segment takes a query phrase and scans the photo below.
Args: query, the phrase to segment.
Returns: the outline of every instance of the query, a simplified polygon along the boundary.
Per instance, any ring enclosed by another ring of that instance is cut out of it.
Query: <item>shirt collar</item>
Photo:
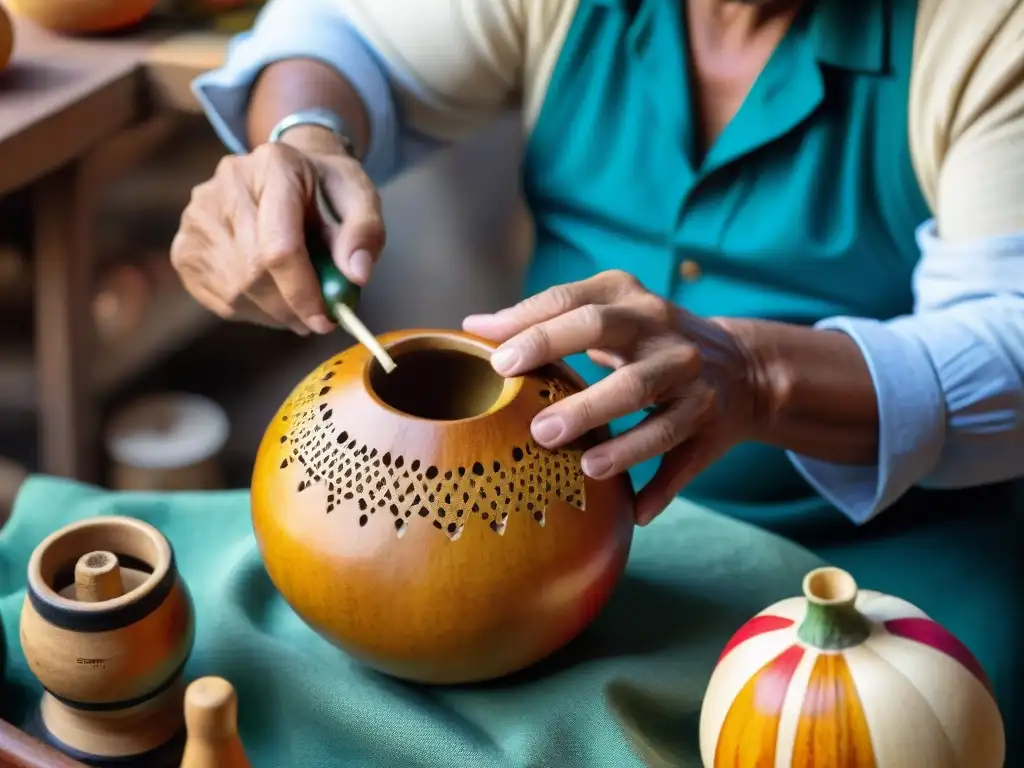
[[[868,73],[880,73],[888,67],[889,0],[811,0],[814,4],[809,10],[809,30],[817,59],[822,63],[850,71]],[[686,2],[683,0],[590,0],[594,4],[634,11],[644,3]]]
[[[887,0],[818,0],[816,7],[812,9],[809,24],[809,31],[817,59],[822,63],[855,72],[870,73],[881,73],[888,67],[889,11]]]

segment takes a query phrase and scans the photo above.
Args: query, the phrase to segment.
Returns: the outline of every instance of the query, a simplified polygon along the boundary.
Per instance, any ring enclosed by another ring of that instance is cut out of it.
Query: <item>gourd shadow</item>
[[[605,694],[610,710],[620,726],[631,747],[649,768],[686,768],[701,766],[698,743],[699,723],[702,698],[681,698],[677,695],[670,696],[621,680],[614,680],[605,687]]]
[[[682,646],[692,647],[697,656],[706,654],[708,675],[713,667],[717,654],[737,625],[735,612],[701,595],[626,574],[604,609],[590,626],[573,641],[531,667],[498,680],[473,684],[474,688],[481,689],[514,687],[553,676],[577,666],[612,658],[654,656]],[[704,659],[690,657],[687,661],[703,666]]]
[[[251,623],[263,633],[272,634],[272,616],[279,605],[285,601],[273,584],[262,562],[255,553],[236,565],[230,576],[229,593],[237,596],[239,608]]]
[[[24,684],[19,681],[9,679],[0,681],[3,691],[0,701],[0,719],[17,724],[22,717],[24,713],[33,711],[38,705],[41,694],[40,688]]]
[[[650,768],[687,768],[701,765],[694,753],[700,708],[706,684],[725,640],[735,629],[745,606],[731,609],[704,596],[627,573],[599,617],[579,637],[534,666],[499,679],[472,684],[445,686],[426,686],[395,679],[366,668],[361,673],[384,690],[394,690],[408,700],[415,699],[422,707],[443,713],[449,722],[478,739],[489,740],[491,736],[466,715],[458,715],[443,693],[465,691],[505,693],[605,659],[636,657],[663,657],[647,673],[638,669],[638,675],[657,680],[665,659],[673,649],[687,648],[685,661],[670,663],[674,670],[668,694],[653,689],[650,684],[614,678],[603,686],[609,709],[633,749]]]
[[[491,743],[493,735],[447,695],[464,691],[506,693],[604,659],[648,657],[662,657],[644,677],[658,679],[658,672],[673,649],[687,648],[686,660],[675,664],[669,692],[653,691],[646,682],[614,678],[603,687],[610,711],[634,750],[653,768],[679,768],[690,765],[688,748],[692,752],[700,699],[720,649],[747,607],[733,608],[699,592],[627,573],[598,617],[577,639],[532,667],[497,680],[465,685],[433,686],[404,681],[355,663],[349,669],[350,685],[371,687],[378,697],[394,696],[443,721],[449,729],[479,743]],[[260,562],[252,558],[236,568],[231,577],[245,583],[246,589],[232,589],[232,593],[246,596],[239,607],[256,628],[279,641],[289,610],[274,588]],[[216,673],[235,681],[240,699],[274,696],[274,686],[282,683],[246,672],[266,661],[218,642],[205,653],[207,663],[216,658]],[[239,726],[246,735],[272,732],[275,724],[250,708],[240,715]],[[315,656],[327,661],[330,657],[313,650]],[[680,695],[696,696],[696,700],[679,700]],[[682,684],[683,676],[692,683]]]

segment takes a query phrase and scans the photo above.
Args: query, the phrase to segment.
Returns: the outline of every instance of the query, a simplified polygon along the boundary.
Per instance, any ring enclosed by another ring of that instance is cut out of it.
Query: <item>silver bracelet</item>
[[[295,127],[305,125],[314,125],[328,130],[339,140],[350,155],[356,157],[354,143],[351,138],[351,130],[348,124],[333,111],[325,108],[309,108],[292,113],[281,119],[272,129],[268,141],[272,143],[278,143],[281,139],[285,132]]]

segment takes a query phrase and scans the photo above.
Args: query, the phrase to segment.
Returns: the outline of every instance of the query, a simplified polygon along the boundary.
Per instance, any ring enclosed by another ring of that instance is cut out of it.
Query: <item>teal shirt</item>
[[[599,271],[626,267],[654,292],[699,315],[753,317],[808,324],[836,314],[884,319],[912,311],[911,273],[920,256],[913,231],[929,214],[911,165],[906,120],[916,1],[827,3],[805,9],[777,49],[736,116],[703,157],[698,150],[687,61],[685,19],[679,2],[643,2],[634,16],[621,0],[583,0],[566,41],[525,156],[524,190],[535,221],[537,252],[527,280],[527,293],[590,276]],[[687,495],[707,501],[752,504],[808,498],[814,494],[781,449],[744,444],[706,471],[687,490]],[[602,377],[605,372],[582,355],[572,361],[589,381]],[[656,461],[634,469],[634,482],[643,485],[655,471]],[[687,282],[680,269],[687,260],[699,266],[700,279]],[[614,424],[619,431],[638,422],[639,414]]]

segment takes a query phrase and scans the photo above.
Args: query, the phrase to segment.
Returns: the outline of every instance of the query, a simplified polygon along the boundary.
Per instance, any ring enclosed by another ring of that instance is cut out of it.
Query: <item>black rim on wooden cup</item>
[[[142,521],[124,516],[106,516],[73,523],[51,534],[34,551],[28,564],[27,591],[21,614],[21,644],[30,669],[45,689],[38,713],[43,736],[57,748],[75,758],[94,765],[123,764],[133,758],[150,757],[181,738],[184,724],[182,671],[192,649],[194,634],[194,612],[188,591],[180,577],[170,543],[156,528]]]

